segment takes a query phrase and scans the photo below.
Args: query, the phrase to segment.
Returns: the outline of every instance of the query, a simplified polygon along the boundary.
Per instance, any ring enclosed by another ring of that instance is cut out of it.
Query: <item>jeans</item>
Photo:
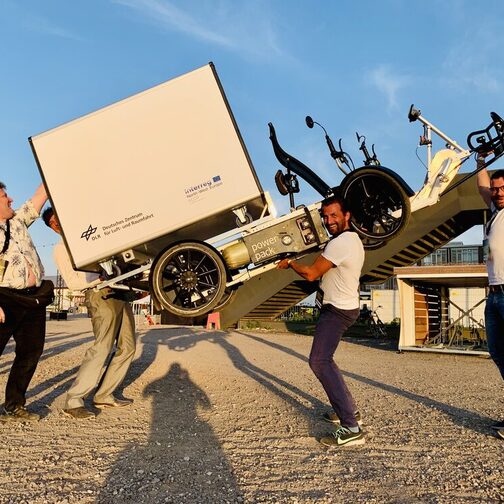
[[[490,292],[487,300],[485,310],[485,321],[488,349],[491,357],[497,366],[504,380],[504,292]]]
[[[35,371],[43,351],[45,339],[45,324],[46,314],[45,307],[40,307],[28,309],[13,305],[2,304],[6,319],[4,323],[0,325],[0,356],[12,335],[15,342],[15,357],[10,372],[6,387],[5,398],[5,409],[11,411],[19,406],[24,406],[26,401],[25,397],[27,389]]]
[[[323,305],[315,333],[309,360],[310,367],[323,386],[333,409],[340,419],[342,425],[348,427],[357,427],[358,423],[355,418],[356,406],[351,394],[345,383],[341,372],[335,363],[333,357],[339,343],[346,330],[355,322],[359,314],[359,309],[349,310],[343,310],[330,305]]]

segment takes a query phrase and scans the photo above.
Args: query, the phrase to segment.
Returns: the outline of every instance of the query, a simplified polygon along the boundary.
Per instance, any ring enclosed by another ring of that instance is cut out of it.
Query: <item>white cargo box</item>
[[[31,146],[61,225],[68,250],[77,269],[98,269],[98,263],[129,249],[140,251],[152,257],[169,244],[182,239],[204,240],[236,227],[236,216],[232,210],[245,205],[252,219],[257,219],[264,213],[266,205],[262,190],[212,63],[203,67],[48,131],[30,138]]]

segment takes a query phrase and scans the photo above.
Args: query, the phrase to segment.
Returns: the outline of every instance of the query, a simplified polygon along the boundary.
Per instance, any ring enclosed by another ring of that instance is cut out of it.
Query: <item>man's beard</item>
[[[504,203],[503,201],[500,205],[497,201],[492,200],[492,201],[494,205],[497,210],[500,210],[504,208]]]

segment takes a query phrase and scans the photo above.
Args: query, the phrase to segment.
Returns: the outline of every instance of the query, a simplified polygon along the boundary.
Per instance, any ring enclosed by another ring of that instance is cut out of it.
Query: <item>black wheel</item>
[[[361,236],[378,241],[388,240],[398,235],[404,228],[409,220],[410,210],[410,201],[400,183],[391,175],[377,168],[369,168],[365,167],[356,170],[347,176],[342,185],[343,195],[347,202],[352,213],[351,225]]]
[[[369,333],[372,338],[377,338],[378,336],[378,334],[375,320],[371,318],[369,318],[367,324],[367,328]]]
[[[386,328],[384,324],[381,320],[377,320],[376,325],[377,332],[380,337],[385,337],[387,336],[387,332]]]
[[[380,248],[386,245],[388,241],[380,240],[375,240],[361,235],[360,237],[363,245],[364,249],[369,250],[375,250]]]
[[[387,336],[387,332],[385,327],[382,321],[380,320],[370,319],[368,322],[368,330],[371,336],[372,337],[376,339],[379,338],[385,337]]]
[[[251,214],[247,212],[244,215],[245,220],[243,223],[238,216],[236,217],[235,222],[237,227],[242,227],[249,224],[253,221],[253,218]]]
[[[204,243],[194,242],[184,242],[172,246],[162,251],[156,259],[152,269],[150,282],[153,293],[163,307],[170,312],[183,317],[194,317],[202,315],[212,310],[220,303],[226,289],[226,270],[223,261],[217,251]]]

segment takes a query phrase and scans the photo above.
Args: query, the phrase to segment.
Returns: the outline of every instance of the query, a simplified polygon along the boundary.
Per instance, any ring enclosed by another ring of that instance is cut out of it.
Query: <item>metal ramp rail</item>
[[[393,275],[393,267],[410,266],[475,225],[484,223],[487,209],[478,192],[475,179],[471,177],[454,189],[442,195],[439,202],[435,205],[419,210],[411,215],[408,226],[402,234],[380,249],[367,251],[361,279],[362,283],[381,283]],[[221,327],[229,327],[237,324],[240,319],[273,320],[289,308],[301,301],[317,289],[318,282],[303,282],[293,270],[271,270],[250,280],[239,288],[232,302],[221,310]],[[301,262],[311,263],[318,252],[304,257]],[[459,174],[451,184],[456,184],[465,174]]]

